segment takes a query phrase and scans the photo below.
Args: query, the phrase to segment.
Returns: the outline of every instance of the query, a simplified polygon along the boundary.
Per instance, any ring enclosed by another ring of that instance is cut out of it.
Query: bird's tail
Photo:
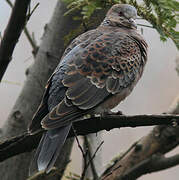
[[[32,163],[37,163],[35,166],[37,167],[39,171],[44,170],[48,173],[53,166],[63,146],[69,132],[72,125],[73,124],[69,124],[69,125],[62,127],[50,130],[44,133],[39,144],[35,155],[30,168],[30,174],[31,176],[34,171],[34,164]]]

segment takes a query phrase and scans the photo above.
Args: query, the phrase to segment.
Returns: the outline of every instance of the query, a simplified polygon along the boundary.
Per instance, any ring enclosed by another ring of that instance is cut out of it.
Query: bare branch
[[[34,56],[35,57],[39,48],[36,43],[36,40],[35,42],[32,36],[31,36],[27,28],[28,27],[24,27],[24,32],[29,42],[32,47],[33,51],[32,49],[32,53]]]
[[[170,125],[174,123],[175,125],[179,123],[179,115],[168,115],[165,114],[161,115],[137,115],[133,116],[117,115],[107,115],[103,117],[96,117],[80,121],[74,123],[74,129],[76,130],[76,134],[79,135],[86,135],[90,133],[94,133],[103,130],[108,130],[108,131],[114,128],[128,127],[147,126],[155,125],[159,124]],[[0,162],[5,160],[6,159],[11,157],[25,152],[29,152],[36,148],[40,140],[42,134],[44,130],[41,130],[41,131],[33,134],[25,133],[15,137],[8,139],[0,144]],[[157,128],[154,131],[152,135],[158,139],[158,133],[160,137],[160,135],[165,126],[163,128],[163,126],[159,128]],[[169,131],[168,134],[169,134],[173,133],[170,129],[174,129],[178,129],[178,126],[174,127],[170,126],[168,127]],[[71,130],[68,137],[74,137],[74,132],[72,131]],[[168,147],[171,147],[172,143],[172,141],[170,141],[170,146]],[[160,145],[161,141],[160,144],[158,141],[158,146]],[[175,141],[176,143],[176,139],[174,139]],[[173,136],[176,138],[175,135]],[[139,145],[135,145],[138,146],[139,148]],[[174,134],[175,130],[173,132]],[[170,136],[172,138],[171,134]],[[164,147],[167,148],[167,146]],[[166,135],[168,138],[167,134]],[[176,145],[175,143],[174,146]],[[136,148],[131,148],[134,149]]]
[[[21,1],[23,0],[16,0],[14,6],[14,7],[12,10],[11,16],[9,20],[8,24],[4,33],[0,46],[0,81],[1,81],[4,74],[8,65],[12,58],[12,54],[16,44],[26,23],[27,18],[26,17],[27,11],[31,0]]]
[[[151,161],[153,162],[148,164],[152,164],[151,165],[148,172],[149,172],[149,173],[158,171],[163,170],[169,168],[170,168],[179,164],[179,154],[175,154],[177,155],[174,155],[170,157],[159,156],[161,157],[155,160],[157,161]]]
[[[31,6],[29,4],[29,11],[27,16],[27,20],[29,20],[32,15],[39,5],[41,3],[37,3],[33,9],[31,11]]]
[[[90,164],[93,164],[92,162],[96,155],[101,146],[103,145],[104,141],[102,141],[99,145],[94,153],[90,158],[87,164],[87,168]],[[98,176],[95,170],[95,169],[94,165],[92,165],[93,169],[92,167],[93,173],[94,174],[96,179],[98,179]]]
[[[11,8],[13,8],[13,4],[10,0],[6,0],[6,1]]]
[[[83,150],[82,146],[81,146],[77,136],[76,131],[72,125],[72,128],[76,141],[81,152],[84,159],[85,159],[86,154]]]
[[[92,174],[93,178],[93,180],[99,179],[98,178],[98,176],[94,162],[94,158],[96,157],[92,158],[92,151],[91,142],[89,143],[88,137],[90,136],[84,136],[83,140],[84,140],[83,146],[85,146],[83,148],[88,150],[88,154],[87,154],[90,164]],[[89,167],[88,169],[86,168],[87,173],[86,174],[88,173]],[[98,144],[98,146],[97,149],[99,146]],[[88,179],[88,174],[87,177]]]
[[[82,174],[80,180],[84,180],[86,172],[90,164],[91,164],[93,168],[93,173],[96,175],[92,178],[95,179],[93,180],[98,179],[98,176],[95,170],[95,168],[93,162],[94,157],[95,159],[96,154],[104,142],[103,140],[96,149],[93,155],[91,155],[90,150],[90,149],[88,141],[86,139],[86,143],[88,143],[87,148],[88,146],[89,150],[88,148],[86,154],[84,161],[84,166]],[[89,159],[87,162],[87,158],[89,155]]]
[[[171,157],[166,157],[163,155],[159,154],[157,155],[155,154],[150,157],[146,159],[138,164],[137,164],[123,175],[121,178],[121,180],[135,179],[139,177],[144,174],[150,173],[163,170],[177,165],[179,164],[179,154],[177,154]]]
[[[144,174],[151,172],[157,171],[158,170],[154,167],[149,171],[146,166],[149,161],[147,160],[150,159],[152,155],[160,154],[164,154],[168,152],[179,144],[179,127],[165,126],[156,126],[149,134],[138,141],[136,144],[129,149],[131,150],[127,150],[127,153],[115,161],[115,163],[105,172],[104,173],[101,179],[110,180],[118,179],[121,180],[131,179],[131,177],[133,177],[132,179],[139,177]],[[167,165],[160,167],[164,169],[167,168]]]
[[[102,179],[108,180],[112,180],[116,179],[120,180],[126,177],[129,177],[130,173],[134,175],[131,179],[135,179],[140,176],[147,173],[153,172],[158,170],[157,167],[153,167],[150,171],[146,169],[145,171],[145,166],[150,158],[153,156],[154,157],[159,154],[164,154],[168,152],[174,148],[179,144],[179,126],[171,126],[161,125],[153,128],[153,130],[145,136],[143,137],[139,140],[132,146],[121,156],[117,159],[115,161],[103,174],[101,178]],[[177,164],[178,164],[178,160],[174,161],[174,157],[170,159],[167,160],[172,160],[167,163],[167,162],[158,168],[164,169],[168,167],[171,167]],[[175,103],[175,107],[174,105],[170,108],[169,112],[173,114],[178,114],[178,107],[179,101],[178,97]],[[141,171],[138,170],[136,175],[133,174],[135,174],[136,170],[135,169],[140,167]],[[125,179],[129,179],[131,178],[127,178]],[[160,163],[161,161],[157,162]],[[176,158],[178,158],[177,155]]]
[[[29,31],[26,26],[25,28],[24,26],[24,32],[29,42],[32,47],[33,50],[32,53],[34,56],[36,55],[39,48],[36,43],[36,42],[33,37],[34,36],[31,36]],[[39,3],[36,4],[36,5],[30,13],[30,15],[28,16],[28,20],[34,11],[39,5]],[[10,0],[6,0],[6,1],[11,8],[13,8],[13,5],[11,1]]]

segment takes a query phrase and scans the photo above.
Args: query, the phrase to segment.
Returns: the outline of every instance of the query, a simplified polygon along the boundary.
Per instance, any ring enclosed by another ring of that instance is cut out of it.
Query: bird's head
[[[124,26],[124,27],[136,29],[137,27],[137,26],[134,20],[137,18],[137,12],[135,8],[135,7],[132,6],[127,4],[117,4],[113,6],[112,6],[108,12],[106,16],[107,21],[108,20],[112,23],[118,26]]]

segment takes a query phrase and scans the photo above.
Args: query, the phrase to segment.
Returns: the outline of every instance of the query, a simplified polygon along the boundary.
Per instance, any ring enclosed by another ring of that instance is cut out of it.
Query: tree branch
[[[101,179],[110,180],[119,179],[117,180],[122,180],[131,179],[128,177],[133,177],[132,179],[139,177],[144,174],[151,172],[158,171],[156,170],[158,169],[154,168],[149,171],[145,166],[147,166],[147,162],[149,162],[145,160],[152,158],[150,157],[157,154],[164,154],[168,152],[179,144],[179,128],[177,125],[176,127],[170,126],[157,126],[146,136],[145,136],[138,141],[129,151],[128,149],[124,156],[120,157],[115,162],[107,171],[105,171]],[[163,167],[161,167],[161,169],[166,169]],[[137,174],[134,173],[137,171]]]
[[[166,157],[163,155],[159,154],[157,155],[155,154],[141,162],[132,168],[124,174],[121,178],[121,180],[135,179],[139,177],[144,174],[150,173],[162,170],[175,166],[179,164],[179,154],[177,154],[171,157]]]
[[[28,27],[24,27],[24,32],[29,42],[32,47],[33,51],[32,49],[32,53],[34,56],[35,57],[39,48],[36,43],[36,42],[30,34],[27,28]]]
[[[92,154],[89,155],[89,159],[87,165],[86,163],[86,168],[85,166],[84,171],[85,173],[85,167],[87,171],[87,169],[89,166],[91,164],[94,177],[93,176],[93,180],[94,180],[98,179],[98,175],[95,169],[94,165],[93,160],[95,157],[98,151],[101,147],[103,145],[104,141],[102,141],[99,145],[92,156]]]
[[[75,122],[74,125],[74,129],[76,130],[76,134],[79,135],[86,135],[90,133],[94,133],[102,130],[106,130],[108,131],[114,128],[129,127],[148,126],[161,124],[166,125],[173,125],[171,124],[177,125],[179,122],[179,115],[168,115],[164,114],[162,115],[137,115],[133,116],[117,115],[107,115],[103,117],[95,117],[81,121]],[[11,157],[25,152],[29,152],[36,148],[40,140],[41,136],[44,131],[45,130],[42,130],[32,135],[28,134],[30,133],[25,133],[15,137],[8,139],[1,143],[0,144],[0,162],[4,161],[6,159]],[[162,133],[155,129],[152,135],[157,138],[158,138],[158,133]],[[70,131],[68,138],[69,137],[73,137],[74,135],[73,131]],[[179,127],[178,126],[174,127],[172,126],[167,127],[170,128],[179,129]],[[139,143],[138,145],[131,149],[138,149],[135,147],[139,147]],[[158,146],[162,146],[162,142],[161,144],[158,144]],[[170,145],[173,144],[171,140]],[[88,124],[88,126],[85,125]],[[162,131],[162,129],[159,130]],[[178,145],[178,140],[177,143]]]
[[[144,174],[160,170],[161,169],[158,169],[154,167],[149,170],[145,169],[145,166],[150,158],[155,156],[159,154],[164,154],[168,152],[174,148],[179,144],[179,126],[172,126],[161,125],[154,127],[152,131],[145,136],[140,139],[127,150],[123,155],[116,159],[114,163],[105,171],[101,177],[101,179],[110,180],[118,179],[119,180],[123,180],[124,177],[128,177],[131,173],[135,176],[131,179],[137,179],[135,178],[139,177]],[[175,105],[173,104],[169,111],[170,113],[174,114],[178,114],[179,112],[179,96],[175,101]],[[171,161],[160,167],[164,169],[173,166],[179,163]],[[139,168],[138,170],[136,175],[134,175],[136,171],[136,168]],[[174,157],[170,159],[167,160],[172,160]],[[140,168],[142,170],[140,172],[139,170]],[[177,155],[176,158],[178,158]]]
[[[26,16],[28,8],[29,5],[31,0],[21,1],[23,0],[16,0],[14,6],[14,7],[12,10],[11,16],[5,31],[3,37],[1,41],[0,48],[0,82],[6,70],[8,65],[12,58],[12,54],[16,44],[26,23],[27,18]]]
[[[88,152],[87,155],[88,160],[90,163],[90,167],[89,165],[87,169],[86,167],[86,171],[87,171],[85,175],[85,177],[90,179],[90,173],[92,174],[93,180],[97,180],[98,178],[98,174],[97,169],[95,165],[96,165],[94,161],[96,156],[95,155],[93,159],[92,156],[92,151],[96,150],[95,149],[93,150],[91,146],[91,140],[89,144],[89,136],[84,136],[83,141],[84,141],[83,144],[83,148]],[[84,168],[83,171],[85,170],[85,164],[86,162],[83,163]],[[95,140],[93,139],[92,139],[93,141]],[[92,137],[94,138],[93,135]],[[97,149],[99,146],[98,144],[98,146]],[[103,140],[102,142],[104,142]],[[96,154],[95,152],[94,154]]]
[[[24,32],[33,50],[32,49],[32,53],[34,56],[35,58],[35,54],[36,55],[39,48],[36,43],[36,42],[30,34],[29,29],[28,31],[27,27],[24,27]],[[13,9],[13,7],[14,7],[12,2],[10,0],[6,0],[6,1],[11,8]],[[34,9],[36,9],[36,8],[39,4],[38,2]],[[33,11],[34,13],[34,10]]]

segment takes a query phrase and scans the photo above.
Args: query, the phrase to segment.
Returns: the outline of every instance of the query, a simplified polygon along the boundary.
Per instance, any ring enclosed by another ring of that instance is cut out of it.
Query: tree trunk
[[[74,21],[72,17],[76,16],[78,12],[75,15],[73,14],[67,16],[63,16],[66,11],[66,5],[59,0],[58,0],[54,13],[49,23],[45,26],[44,31],[45,31],[37,54],[33,65],[26,71],[27,79],[21,92],[5,124],[2,129],[1,138],[11,137],[26,131],[28,124],[40,103],[44,90],[47,81],[50,76],[59,62],[64,50],[66,45],[76,36],[84,32],[85,28],[83,28],[81,21]],[[25,180],[28,176],[28,171],[30,162],[32,158],[31,153],[24,153],[24,154],[14,157],[0,164],[0,176],[2,180]],[[100,11],[92,17],[87,25],[89,29],[96,27],[101,21],[104,17],[105,11]],[[69,142],[67,146],[64,151],[63,157],[59,157],[61,166],[64,170],[64,164],[69,161],[69,156],[73,142]],[[58,175],[54,180],[58,178],[58,180],[61,178]]]
[[[58,0],[53,16],[50,21],[50,23],[45,26],[45,31],[40,47],[33,65],[27,70],[27,79],[21,92],[7,120],[5,124],[2,129],[1,139],[7,137],[11,137],[16,135],[27,130],[27,126],[38,106],[40,102],[44,89],[47,80],[52,73],[59,62],[61,57],[64,50],[64,36],[68,34],[71,30],[77,28],[80,22],[74,21],[72,20],[72,16],[65,16],[63,15],[66,10],[65,6],[62,2]],[[25,153],[25,154],[17,156],[3,162],[0,166],[0,179],[5,180],[23,180],[27,178],[28,174],[28,170],[31,159],[31,153]],[[69,153],[71,150],[72,142],[65,151],[68,157],[61,160],[62,166],[69,157]]]

